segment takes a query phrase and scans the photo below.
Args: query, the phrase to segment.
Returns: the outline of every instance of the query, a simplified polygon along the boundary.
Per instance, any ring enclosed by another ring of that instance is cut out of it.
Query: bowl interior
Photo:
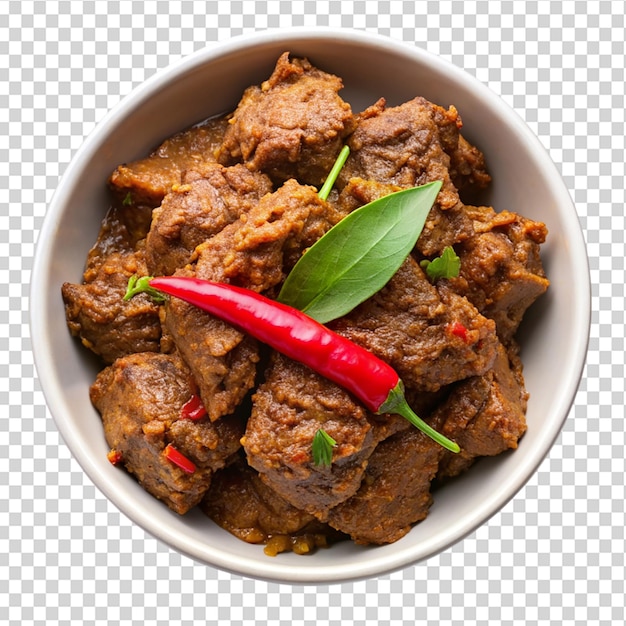
[[[154,76],[112,110],[84,144],[70,164],[53,199],[40,234],[32,279],[31,319],[37,369],[46,398],[61,435],[91,479],[129,518],[174,548],[198,560],[243,575],[294,583],[334,582],[371,576],[397,569],[430,556],[456,542],[484,522],[523,486],[550,448],[568,414],[580,379],[588,335],[590,298],[585,247],[574,208],[557,171],[537,139],[497,96],[464,72],[419,49],[360,32],[294,30],[286,33],[265,32],[202,50]],[[261,546],[250,546],[232,537],[198,512],[180,518],[143,491],[130,476],[108,464],[100,419],[89,400],[88,391],[98,369],[96,361],[68,334],[60,290],[63,281],[80,282],[85,255],[95,239],[109,202],[105,181],[116,165],[145,155],[169,135],[211,116],[233,109],[245,87],[267,78],[278,56],[285,50],[307,57],[317,66],[344,78],[343,96],[357,112],[383,96],[391,106],[420,95],[444,106],[455,105],[463,118],[465,136],[484,151],[494,183],[481,202],[546,222],[550,234],[542,254],[551,285],[549,292],[530,311],[522,331],[526,383],[531,395],[528,410],[529,429],[515,453],[479,462],[470,472],[438,492],[429,516],[400,541],[388,546],[366,548],[344,543],[305,558],[286,553],[275,558],[265,557]]]

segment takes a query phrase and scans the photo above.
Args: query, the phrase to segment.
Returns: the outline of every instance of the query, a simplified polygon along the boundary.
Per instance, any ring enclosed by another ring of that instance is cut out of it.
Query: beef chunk
[[[158,308],[147,295],[141,294],[129,301],[123,300],[129,278],[136,273],[146,275],[143,245],[148,222],[143,211],[128,207],[114,207],[104,220],[96,243],[89,253],[82,284],[63,283],[62,291],[68,326],[73,335],[79,337],[82,343],[109,364],[119,357],[136,352],[158,351],[161,333]]]
[[[188,264],[196,247],[237,219],[256,205],[261,197],[271,191],[271,183],[265,175],[250,173],[242,164],[227,168],[215,163],[207,163],[182,174],[182,185],[176,185],[166,194],[160,207],[154,210],[151,228],[146,242],[146,261],[150,275],[169,275]]]
[[[165,308],[165,326],[172,341],[189,365],[198,384],[201,397],[211,420],[216,420],[235,411],[254,384],[259,354],[257,342],[227,324],[195,307],[176,299],[171,299]]]
[[[88,253],[85,266],[85,280],[90,281],[93,277],[91,272],[97,272],[111,254],[118,252],[133,251],[141,247],[150,228],[152,216],[152,210],[146,207],[139,207],[124,204],[114,203],[109,209],[101,224],[96,241]]]
[[[239,285],[260,292],[265,292],[280,284],[305,250],[340,220],[341,216],[330,204],[320,199],[314,187],[301,185],[292,178],[272,194],[266,196],[248,213],[197,248],[196,274],[201,277]]]
[[[483,153],[476,147],[472,145],[461,135],[458,135],[458,144],[445,148],[450,157],[450,164],[449,173],[452,181],[458,191],[461,198],[467,203],[466,196],[471,197],[481,190],[486,188],[491,181],[491,176],[488,174]]]
[[[495,358],[498,343],[493,322],[479,314],[467,300],[441,287],[431,285],[416,261],[410,256],[384,288],[344,317],[329,324],[333,330],[371,351],[394,368],[408,388],[423,391],[435,391],[444,386],[467,377],[481,374],[490,369]],[[457,335],[456,327],[462,327],[466,331]]]
[[[355,542],[361,544],[382,544],[395,542],[409,532],[413,524],[426,518],[432,502],[430,486],[438,468],[444,449],[418,430],[411,428],[397,433],[379,444],[371,455],[360,487],[356,494],[330,511],[327,522],[335,528],[350,535]]]
[[[291,180],[273,194],[264,196],[256,207],[196,249],[197,261],[195,267],[187,271],[201,278],[234,284],[260,292],[271,289],[284,280],[285,273],[297,260],[303,251],[325,232],[338,218],[330,205],[318,198],[314,188],[302,186]],[[214,317],[178,299],[171,299],[166,306],[165,325],[199,383],[201,396],[212,420],[231,413],[254,383],[258,358],[257,344],[253,339]]]
[[[358,126],[348,140],[351,152],[337,183],[342,187],[353,177],[406,188],[441,180],[443,185],[417,244],[418,250],[425,256],[440,254],[444,248],[466,238],[473,232],[471,220],[466,216],[456,188],[450,176],[451,161],[449,152],[453,152],[458,143],[460,121],[454,107],[446,110],[419,97],[396,107],[386,107],[385,101],[381,100],[358,116]]]
[[[520,362],[516,355],[509,355],[501,345],[498,350],[498,355],[493,368],[483,376],[473,377],[458,384],[444,403],[434,411],[429,420],[433,427],[459,444],[461,451],[457,454],[445,451],[437,476],[438,480],[458,475],[469,468],[478,457],[497,455],[507,450],[516,448],[519,440],[526,430],[526,421],[525,417],[527,394],[524,388]]]
[[[345,182],[354,176],[397,185],[404,188],[439,180],[444,183],[438,202],[443,210],[453,207],[458,203],[458,188],[476,187],[483,188],[490,182],[482,153],[459,134],[461,119],[455,107],[445,109],[421,97],[417,97],[395,107],[388,107],[383,98],[356,117],[357,127],[348,140],[351,150],[351,154],[340,175],[340,181]]]
[[[388,183],[383,183],[372,180],[367,180],[357,177],[353,177],[348,180],[336,197],[329,196],[329,200],[333,202],[336,206],[338,211],[345,215],[362,206],[392,193],[402,190],[402,187]]]
[[[84,284],[63,283],[62,294],[65,305],[67,323],[72,334],[80,338],[82,344],[101,357],[105,363],[111,363],[119,357],[137,352],[155,352],[160,350],[161,328],[159,320],[158,306],[144,293],[127,302],[123,300],[129,278],[136,273],[145,274],[145,265],[142,261],[140,253],[115,253],[102,265],[92,281]]]
[[[338,535],[326,525],[318,521],[311,515],[294,507],[264,483],[255,471],[250,468],[241,457],[237,461],[215,474],[210,487],[201,504],[202,510],[220,526],[239,538],[249,543],[268,543],[272,539],[280,539],[287,542],[294,551],[301,553],[320,543],[325,544],[327,535]]]
[[[218,158],[220,162],[226,165],[242,161],[252,170],[265,172],[277,183],[293,177],[304,183],[319,185],[324,181],[342,147],[343,139],[353,130],[354,120],[350,106],[337,95],[343,86],[340,78],[317,69],[306,59],[290,59],[288,53],[284,53],[279,59],[271,77],[261,84],[247,89],[231,119]]]
[[[110,176],[109,185],[120,201],[156,208],[173,186],[180,183],[182,173],[188,169],[193,169],[205,161],[215,161],[215,152],[222,140],[227,123],[224,118],[216,118],[177,134],[165,141],[148,157],[118,166]]]
[[[540,256],[540,246],[548,235],[545,225],[507,211],[497,213],[489,207],[467,207],[468,213],[474,221],[475,234],[456,248],[461,261],[460,277],[450,282],[458,293],[467,297],[482,313],[495,321],[499,338],[507,344],[515,334],[528,307],[547,290],[549,282],[545,275]]]
[[[305,367],[278,354],[274,354],[264,382],[259,387],[253,397],[253,407],[242,442],[249,465],[256,469],[267,484],[295,507],[305,511],[324,522],[330,509],[352,496],[358,489],[367,465],[367,460],[378,442],[408,424],[402,418],[385,416],[381,417],[372,416],[343,389]],[[338,444],[333,448],[332,467],[314,465],[312,457],[312,443],[314,435],[322,427]]]
[[[144,488],[179,514],[183,514],[198,503],[208,488],[214,471],[222,467],[240,446],[239,440],[243,431],[243,421],[237,416],[231,416],[214,425],[206,418],[196,421],[181,417],[181,409],[197,390],[187,367],[177,354],[142,353],[121,358],[100,373],[91,388],[91,400],[101,414],[107,443],[119,455],[125,468],[134,475]],[[190,475],[174,464],[164,455],[167,444],[173,446],[195,464],[196,470]]]

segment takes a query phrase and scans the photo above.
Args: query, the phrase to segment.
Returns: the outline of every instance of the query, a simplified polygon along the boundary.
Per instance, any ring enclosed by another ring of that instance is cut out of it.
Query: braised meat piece
[[[289,549],[297,553],[305,553],[321,545],[326,545],[328,535],[340,536],[311,515],[294,507],[264,483],[255,471],[248,466],[243,458],[239,458],[233,463],[216,473],[209,489],[201,503],[201,509],[216,523],[240,539],[249,543],[261,543],[268,544],[267,552],[280,545],[282,550]]]
[[[80,338],[82,344],[101,357],[105,363],[111,363],[121,356],[138,352],[155,352],[160,350],[161,329],[158,307],[147,295],[141,294],[126,303],[123,299],[129,279],[135,273],[145,275],[146,271],[141,252],[131,253],[113,253],[101,267],[91,282],[82,284],[63,283],[62,296],[64,300],[67,322],[72,334]]]
[[[347,141],[352,152],[340,174],[338,183],[341,188],[353,177],[406,188],[441,180],[443,185],[416,247],[424,256],[437,255],[447,246],[463,240],[472,234],[472,222],[465,214],[456,188],[450,174],[451,161],[450,154],[458,148],[460,120],[454,107],[446,110],[419,97],[396,107],[387,107],[383,99],[359,115],[357,128]]]
[[[171,299],[165,307],[164,323],[170,339],[189,365],[198,384],[199,392],[210,419],[214,421],[235,411],[255,382],[259,352],[257,342],[251,338],[218,319],[205,313],[199,309],[176,299]]]
[[[152,210],[146,207],[137,207],[125,204],[114,203],[109,209],[101,224],[96,241],[88,253],[85,265],[85,273],[84,278],[87,282],[93,279],[93,275],[107,260],[110,255],[117,252],[123,252],[135,250],[141,248],[144,240],[151,226]]]
[[[158,351],[161,334],[158,306],[144,293],[127,302],[123,300],[129,278],[136,273],[145,275],[144,247],[145,235],[150,222],[146,217],[145,210],[122,206],[112,208],[104,220],[96,243],[89,253],[83,277],[83,284],[63,283],[62,291],[68,326],[73,336],[79,337],[82,343],[109,364],[119,357],[136,352]]]
[[[360,488],[353,496],[330,511],[327,521],[331,526],[350,535],[351,539],[359,544],[382,544],[395,542],[409,532],[412,526],[426,517],[432,502],[430,487],[444,451],[442,447],[413,427],[393,435],[379,444],[370,457]]]
[[[460,135],[462,121],[455,107],[443,108],[421,97],[417,97],[398,106],[388,107],[384,98],[356,116],[357,128],[347,141],[352,152],[340,175],[340,181],[345,182],[355,176],[369,180],[394,184],[404,188],[439,180],[443,182],[442,191],[438,200],[440,207],[445,210],[453,207],[459,202],[458,189],[470,187],[483,188],[490,182],[482,153]]]
[[[307,59],[290,58],[286,51],[279,59],[271,76],[259,86],[252,86],[246,90],[229,123],[218,157],[218,161],[226,165],[243,161],[251,170],[264,172],[279,183],[294,177],[304,184],[321,185],[335,161],[345,138],[354,128],[354,120],[350,105],[342,100],[338,93],[343,88],[342,79],[313,67]]]
[[[215,152],[222,140],[228,122],[223,118],[214,118],[202,124],[177,134],[165,141],[148,157],[120,165],[114,170],[109,180],[109,186],[120,201],[140,206],[155,208],[160,205],[164,197],[173,186],[180,183],[182,173],[188,169],[194,169],[201,163],[215,160]]]
[[[346,181],[343,187],[339,193],[336,192],[330,195],[328,200],[334,203],[339,211],[346,215],[360,207],[392,193],[402,190],[402,187],[393,184],[367,180],[357,177],[353,177]]]
[[[352,496],[359,488],[370,456],[378,442],[400,429],[408,427],[404,418],[371,415],[343,389],[305,367],[278,354],[274,354],[264,381],[253,396],[253,407],[242,443],[250,466],[256,469],[267,484],[295,507],[308,512],[324,522],[330,509]],[[315,434],[321,427],[338,443],[333,450],[332,466],[315,466],[312,456],[312,442]]]
[[[197,248],[196,275],[202,278],[231,283],[260,292],[267,292],[281,283],[305,250],[314,243],[341,219],[342,215],[333,206],[319,198],[315,188],[290,179],[272,194],[266,196],[249,212]]]
[[[434,411],[429,420],[434,428],[459,444],[461,451],[456,455],[445,450],[437,475],[438,480],[458,475],[469,468],[478,457],[497,455],[507,450],[517,448],[519,440],[526,431],[526,420],[525,415],[528,396],[523,384],[520,361],[516,354],[500,346],[493,368],[483,376],[473,377],[459,383],[452,391],[448,399]]]
[[[227,168],[215,163],[205,163],[182,174],[181,184],[173,186],[163,199],[161,206],[154,210],[151,228],[146,241],[146,261],[150,275],[171,275],[188,264],[196,247],[252,209],[259,201],[262,196],[272,191],[271,184],[266,176],[249,172],[242,164]]]
[[[239,440],[243,432],[243,420],[234,414],[214,425],[206,417],[196,421],[181,417],[182,406],[196,393],[196,387],[188,368],[177,354],[142,353],[121,358],[100,373],[91,388],[91,400],[102,416],[107,443],[126,469],[133,474],[144,488],[179,514],[183,514],[198,503],[208,488],[214,471],[222,467],[240,446]],[[188,473],[169,460],[165,450],[169,444],[195,465],[195,472]]]
[[[345,316],[328,324],[333,330],[369,350],[392,366],[408,388],[423,391],[435,391],[444,386],[467,377],[482,374],[492,367],[498,344],[494,323],[481,315],[467,300],[441,287],[437,288],[430,283],[415,260],[410,256],[383,289]]]
[[[466,194],[471,197],[488,186],[491,181],[491,177],[487,172],[484,155],[478,148],[470,144],[463,136],[459,134],[457,144],[443,146],[450,157],[449,175],[461,198],[466,202]]]
[[[473,220],[476,233],[456,248],[461,261],[460,277],[451,281],[454,289],[473,303],[481,313],[495,321],[499,338],[508,344],[515,334],[526,311],[535,300],[547,290],[549,282],[545,274],[540,256],[540,245],[546,240],[547,230],[545,225],[507,211],[496,213],[491,207],[467,207],[467,213]]]
[[[302,186],[291,180],[274,193],[263,197],[259,204],[196,249],[197,262],[194,267],[177,273],[193,274],[204,279],[235,284],[259,292],[270,290],[284,280],[285,273],[297,260],[303,251],[332,226],[338,218],[333,208],[318,198],[315,188]],[[166,306],[165,326],[191,369],[200,388],[200,394],[212,419],[231,413],[255,382],[258,349],[255,341],[222,321],[178,299],[171,299]]]

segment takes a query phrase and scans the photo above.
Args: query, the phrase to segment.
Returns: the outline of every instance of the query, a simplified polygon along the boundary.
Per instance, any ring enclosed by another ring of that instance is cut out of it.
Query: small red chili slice
[[[462,339],[463,341],[468,342],[469,338],[468,335],[468,331],[466,327],[461,323],[456,321],[449,324],[449,329],[450,333]]]
[[[196,471],[196,467],[194,463],[170,444],[165,447],[164,453],[167,459],[184,471],[190,474],[194,473]]]
[[[122,460],[122,454],[119,450],[111,449],[107,454],[107,458],[112,465],[118,465]]]
[[[184,404],[181,410],[181,418],[187,418],[195,421],[200,419],[206,415],[206,410],[199,395],[193,394],[189,400]]]

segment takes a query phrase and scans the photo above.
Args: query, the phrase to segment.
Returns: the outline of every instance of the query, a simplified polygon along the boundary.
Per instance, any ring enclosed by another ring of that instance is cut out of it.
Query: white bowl
[[[38,373],[47,402],[63,439],[95,485],[130,519],[171,547],[199,561],[240,575],[290,583],[329,583],[371,577],[408,566],[445,550],[489,519],[527,482],[554,443],[568,414],[578,386],[586,354],[590,320],[590,291],[586,250],[575,209],[558,172],[537,138],[501,99],[472,76],[421,49],[362,32],[341,30],[296,29],[256,33],[203,49],[149,78],[108,114],[80,148],[67,169],[51,202],[40,234],[32,276],[31,317],[33,346]],[[464,135],[483,150],[494,181],[483,202],[546,222],[550,233],[542,255],[552,287],[531,309],[522,328],[523,359],[530,398],[527,417],[528,431],[515,452],[479,462],[470,472],[438,491],[430,515],[399,542],[382,547],[359,547],[347,541],[305,557],[286,553],[273,558],[264,555],[262,546],[248,545],[226,533],[198,511],[181,518],[144,491],[132,477],[109,464],[100,418],[89,401],[88,389],[98,371],[94,361],[68,333],[60,291],[63,281],[80,282],[87,251],[95,239],[109,202],[105,181],[116,165],[145,155],[168,136],[209,116],[233,109],[245,88],[268,77],[279,55],[284,51],[308,57],[316,66],[343,77],[345,88],[341,95],[358,111],[384,95],[391,106],[420,95],[443,106],[456,105],[464,122]]]

